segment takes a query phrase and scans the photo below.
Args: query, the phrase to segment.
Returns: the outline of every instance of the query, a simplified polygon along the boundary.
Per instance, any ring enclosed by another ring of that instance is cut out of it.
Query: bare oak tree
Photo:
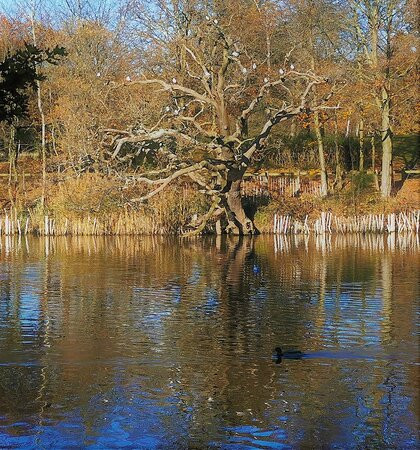
[[[268,69],[264,53],[259,55],[247,46],[237,29],[233,31],[234,25],[232,15],[196,10],[182,11],[183,21],[175,38],[166,48],[165,58],[176,60],[177,64],[171,73],[167,70],[145,70],[135,75],[128,76],[123,85],[126,90],[135,85],[148,86],[155,95],[166,100],[156,124],[142,124],[123,130],[108,129],[104,132],[113,137],[111,155],[116,160],[122,155],[127,159],[127,148],[135,148],[131,156],[150,149],[151,142],[158,148],[156,155],[166,163],[160,170],[151,171],[135,177],[136,181],[146,183],[151,189],[141,197],[132,199],[133,202],[144,202],[158,194],[172,182],[182,177],[191,180],[210,199],[208,211],[191,223],[191,233],[197,233],[203,230],[208,221],[225,217],[225,232],[236,234],[254,234],[258,232],[242,206],[240,185],[245,172],[256,155],[262,154],[273,127],[304,112],[312,112],[335,107],[327,104],[334,91],[333,86],[329,87],[324,96],[315,103],[312,94],[315,86],[331,83],[323,76],[318,75],[312,70],[301,70],[293,63],[290,51],[275,68],[272,60]],[[121,88],[121,84],[116,83],[115,88]],[[179,10],[172,13],[179,17]]]

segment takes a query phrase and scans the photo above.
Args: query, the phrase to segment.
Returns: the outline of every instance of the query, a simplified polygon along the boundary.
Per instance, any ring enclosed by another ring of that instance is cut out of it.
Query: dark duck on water
[[[284,351],[284,353],[281,348],[282,347],[276,347],[275,350],[275,355],[276,363],[280,363],[283,358],[286,359],[301,359],[306,355],[302,352],[297,350]]]

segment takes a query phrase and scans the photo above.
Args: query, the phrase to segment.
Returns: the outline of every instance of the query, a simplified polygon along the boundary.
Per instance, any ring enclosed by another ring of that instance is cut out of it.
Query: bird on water
[[[286,359],[302,359],[305,355],[304,353],[298,350],[283,351],[280,346],[275,348],[275,353],[276,363],[280,363],[283,358]]]

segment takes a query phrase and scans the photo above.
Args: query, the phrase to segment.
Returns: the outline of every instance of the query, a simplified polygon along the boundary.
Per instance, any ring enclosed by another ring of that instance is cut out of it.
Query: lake
[[[420,444],[418,433],[419,245],[418,236],[349,235],[320,238],[301,236],[261,236],[254,238],[214,237],[187,239],[151,237],[0,238],[0,448],[116,448],[157,449],[372,448],[417,448]],[[278,346],[306,353],[302,359],[276,359],[272,349]]]

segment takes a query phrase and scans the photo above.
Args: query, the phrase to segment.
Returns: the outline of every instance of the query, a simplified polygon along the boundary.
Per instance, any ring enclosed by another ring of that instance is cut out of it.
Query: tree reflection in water
[[[2,239],[0,254],[0,446],[115,446],[180,448],[235,445],[242,446],[292,445],[305,448],[316,446],[363,447],[416,446],[417,376],[415,361],[417,350],[415,314],[418,294],[418,240],[412,236],[353,235],[310,238],[306,236],[239,238],[222,237],[185,239],[154,237]],[[279,345],[311,353],[314,357],[275,364],[271,357],[273,348]]]

